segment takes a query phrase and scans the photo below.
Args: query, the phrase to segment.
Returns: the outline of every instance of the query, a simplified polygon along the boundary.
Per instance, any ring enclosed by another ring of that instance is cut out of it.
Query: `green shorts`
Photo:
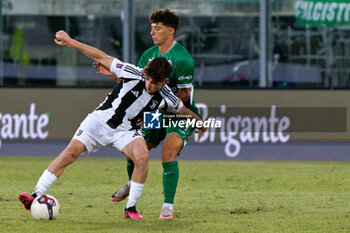
[[[189,127],[170,127],[170,126],[166,128],[156,129],[143,129],[142,132],[145,141],[151,143],[156,147],[160,144],[160,142],[166,138],[169,134],[174,133],[175,133],[180,137],[184,139],[184,146],[186,142],[187,143],[189,136],[193,135],[194,129],[195,128]]]

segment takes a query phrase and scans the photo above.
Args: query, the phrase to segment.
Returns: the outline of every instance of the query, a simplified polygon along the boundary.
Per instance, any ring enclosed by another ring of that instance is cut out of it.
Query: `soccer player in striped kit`
[[[21,193],[18,198],[24,205],[26,209],[30,209],[31,204],[36,197],[44,194],[61,175],[66,167],[77,159],[84,152],[94,152],[105,146],[111,146],[116,148],[135,164],[134,171],[131,180],[129,198],[125,210],[125,217],[135,219],[140,219],[144,218],[136,211],[136,204],[142,193],[148,170],[148,162],[149,154],[146,143],[143,138],[140,131],[140,120],[144,111],[151,111],[160,109],[190,116],[189,118],[201,121],[200,117],[184,106],[181,100],[174,95],[166,84],[168,81],[168,75],[172,72],[172,67],[165,58],[160,58],[154,59],[143,69],[142,69],[109,56],[102,51],[73,39],[64,31],[60,31],[56,33],[55,43],[59,45],[75,48],[87,56],[106,67],[107,67],[122,80],[96,109],[85,118],[77,130],[71,141],[58,157],[51,162],[40,178],[32,194]],[[202,134],[205,130],[204,127],[199,129]]]
[[[198,109],[195,104],[194,97],[194,62],[188,51],[179,43],[174,38],[175,32],[179,24],[179,15],[169,9],[154,11],[149,18],[152,28],[150,33],[155,45],[145,51],[141,56],[138,66],[142,68],[146,66],[149,61],[157,57],[164,57],[172,64],[173,70],[169,76],[169,81],[168,85],[179,99],[180,98],[186,107],[198,114]],[[189,127],[178,127],[173,127],[157,129],[143,129],[142,132],[147,143],[148,149],[156,148],[164,139],[162,150],[163,182],[164,201],[159,219],[173,219],[173,207],[179,176],[179,168],[177,158],[183,148],[186,144],[189,136],[193,133],[193,129]],[[124,200],[129,194],[130,182],[128,181],[124,186],[116,191],[111,197],[111,201],[118,202]],[[95,68],[99,70],[99,74],[109,75],[118,82],[118,77],[116,77],[102,66],[96,63]],[[132,161],[128,159],[127,166],[127,170],[130,181],[133,173],[134,165]]]

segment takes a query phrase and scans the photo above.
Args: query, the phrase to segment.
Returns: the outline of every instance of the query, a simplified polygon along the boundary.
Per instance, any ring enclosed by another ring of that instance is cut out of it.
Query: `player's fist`
[[[69,46],[72,39],[70,37],[65,31],[61,30],[57,32],[56,31],[55,38],[56,36],[55,41],[55,43],[61,46]]]

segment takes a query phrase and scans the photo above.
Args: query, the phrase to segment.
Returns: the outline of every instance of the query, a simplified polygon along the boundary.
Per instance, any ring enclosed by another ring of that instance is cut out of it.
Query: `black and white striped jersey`
[[[142,119],[143,113],[145,111],[156,111],[157,109],[177,113],[182,108],[183,104],[181,100],[173,94],[170,88],[166,84],[157,92],[150,94],[146,91],[145,82],[145,76],[141,69],[129,63],[125,63],[115,58],[111,66],[110,71],[116,74],[121,80],[121,82],[115,86],[113,90],[99,106],[95,111],[89,114],[103,124],[106,124],[110,127],[119,131],[124,131],[139,128],[136,123],[139,119]]]

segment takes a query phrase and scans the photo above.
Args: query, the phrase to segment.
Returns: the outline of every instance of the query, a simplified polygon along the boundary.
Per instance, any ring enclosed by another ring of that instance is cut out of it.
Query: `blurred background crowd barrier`
[[[64,0],[0,0],[0,86],[47,87],[107,87],[113,85],[112,81],[106,78],[98,77],[92,69],[91,60],[72,49],[57,47],[53,41],[55,32],[61,29],[65,30],[74,38],[99,48],[111,55],[136,64],[142,52],[153,44],[150,35],[150,25],[147,17],[156,9],[171,8],[180,14],[181,22],[176,34],[176,39],[188,49],[196,62],[195,79],[198,88],[296,88],[341,89],[350,87],[350,3],[342,0],[231,0],[116,0],[82,0],[78,1]]]
[[[223,159],[231,158],[264,160],[269,159],[286,159],[349,160],[348,152],[350,148],[350,115],[348,111],[350,107],[350,92],[346,90],[331,91],[327,90],[234,90],[196,90],[197,105],[204,119],[214,118],[222,123],[220,128],[210,127],[202,137],[203,144],[194,143],[193,136],[185,148],[184,158],[207,159]],[[52,147],[59,153],[77,129],[81,121],[103,101],[106,95],[112,89],[100,88],[94,89],[78,88],[5,88],[0,91],[0,99],[5,101],[0,101],[0,138],[2,138],[2,147],[0,151],[0,155],[53,155],[57,152]],[[101,151],[100,156],[115,156],[115,149],[109,152]],[[160,156],[162,152],[156,151],[155,156]],[[56,143],[65,140],[64,144]]]

